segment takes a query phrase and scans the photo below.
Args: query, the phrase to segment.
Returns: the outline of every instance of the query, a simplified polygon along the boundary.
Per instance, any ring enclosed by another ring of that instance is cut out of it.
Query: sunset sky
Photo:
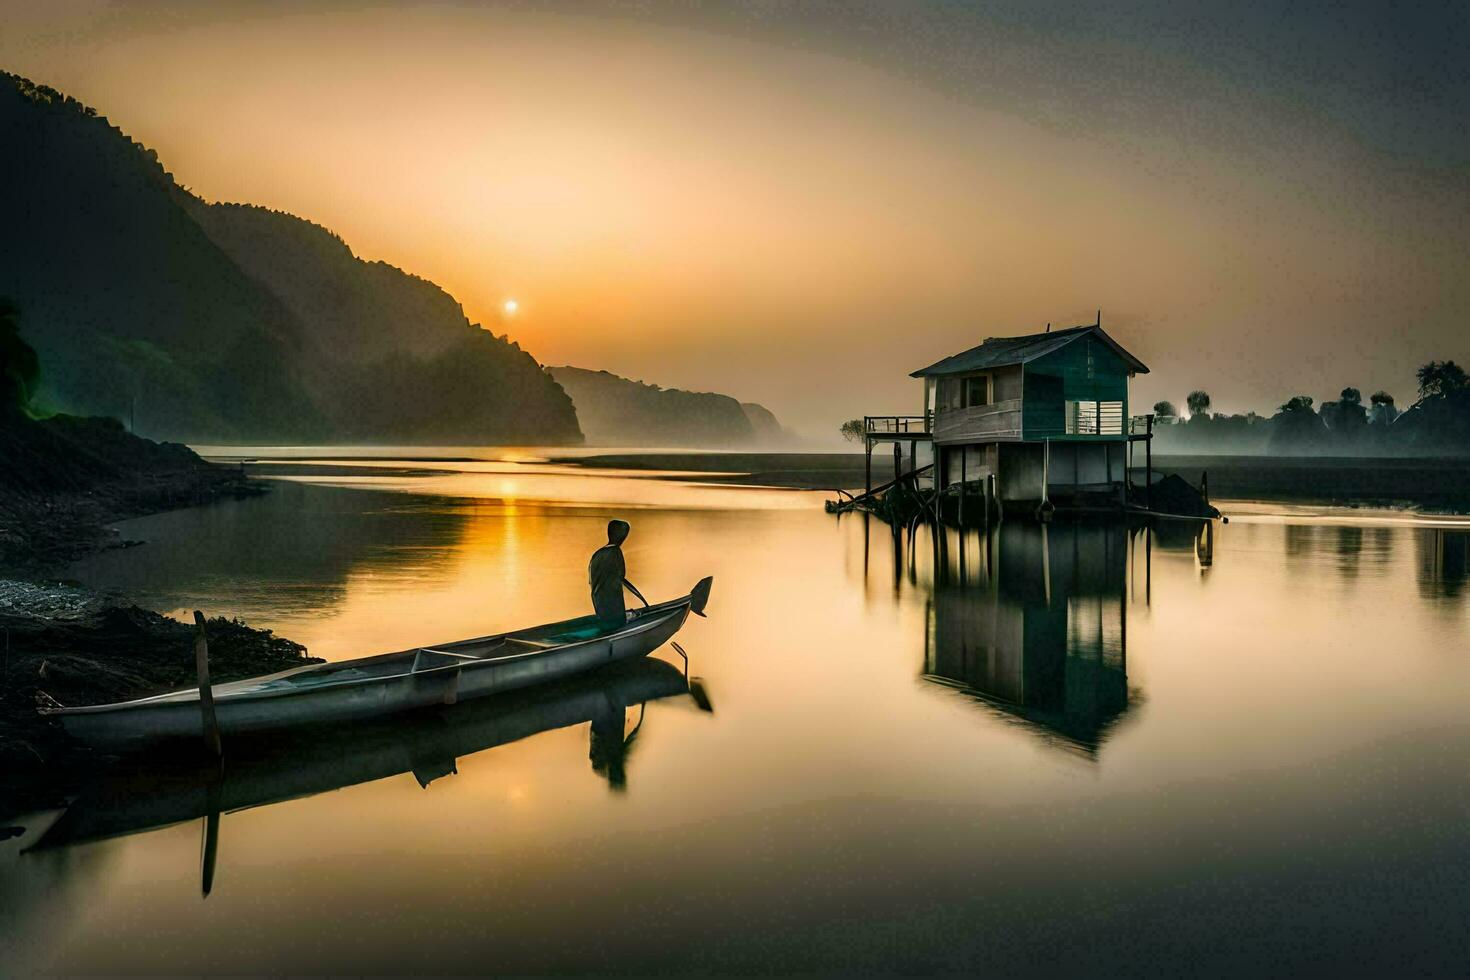
[[[0,66],[77,96],[157,152],[179,181],[209,200],[246,201],[292,212],[334,229],[364,258],[380,258],[438,282],[464,303],[470,318],[511,334],[544,363],[602,368],[662,385],[717,390],[765,403],[801,431],[824,435],[855,414],[918,410],[920,388],[907,372],[991,336],[1103,318],[1103,325],[1154,369],[1134,387],[1135,408],[1203,386],[1224,411],[1268,410],[1299,391],[1321,400],[1349,384],[1413,401],[1413,368],[1432,357],[1470,361],[1470,57],[1470,7],[1365,3],[1102,4],[865,2],[716,4],[19,3],[1,0]]]

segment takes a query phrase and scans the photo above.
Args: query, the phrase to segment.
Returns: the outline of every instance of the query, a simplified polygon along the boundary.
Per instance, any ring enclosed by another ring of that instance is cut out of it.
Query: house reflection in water
[[[1125,523],[1092,521],[1046,525],[1010,521],[979,535],[950,532],[942,545],[928,617],[924,670],[926,678],[955,688],[1019,720],[1057,744],[1093,757],[1132,702],[1126,672],[1128,552],[1132,538]],[[1149,548],[1147,532],[1132,532],[1141,536],[1140,547]]]
[[[1440,528],[1429,528],[1419,531],[1415,538],[1418,555],[1418,582],[1421,595],[1437,598],[1457,598],[1470,580],[1470,533]]]

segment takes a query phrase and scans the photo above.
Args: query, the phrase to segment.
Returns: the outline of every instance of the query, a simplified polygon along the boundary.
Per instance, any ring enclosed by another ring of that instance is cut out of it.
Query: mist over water
[[[71,574],[152,607],[242,616],[334,660],[529,625],[587,612],[586,562],[611,516],[629,519],[628,575],[653,602],[715,575],[709,619],[692,621],[679,636],[715,707],[707,714],[660,668],[464,712],[326,737],[280,756],[227,761],[221,809],[292,797],[223,814],[212,895],[200,900],[200,819],[51,851],[23,855],[54,819],[37,814],[21,837],[0,842],[0,945],[17,971],[299,971],[880,970],[898,959],[924,970],[989,968],[1001,973],[1179,971],[1451,972],[1464,963],[1470,792],[1463,693],[1470,688],[1470,527],[1302,508],[1242,507],[1205,550],[1194,526],[1007,522],[989,533],[898,536],[880,522],[823,514],[818,493],[697,486],[629,474],[591,475],[533,461],[331,463],[305,458],[267,497],[129,521],[123,535],[149,544],[80,562]],[[320,772],[329,784],[289,791]]]

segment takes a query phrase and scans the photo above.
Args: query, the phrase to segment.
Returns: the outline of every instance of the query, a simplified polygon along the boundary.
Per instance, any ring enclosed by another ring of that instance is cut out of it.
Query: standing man
[[[625,578],[626,564],[620,546],[630,533],[630,525],[625,521],[614,519],[608,523],[608,544],[596,551],[589,562],[589,580],[594,608],[597,616],[603,623],[621,625],[627,621],[623,592],[624,586],[646,604],[646,598]]]

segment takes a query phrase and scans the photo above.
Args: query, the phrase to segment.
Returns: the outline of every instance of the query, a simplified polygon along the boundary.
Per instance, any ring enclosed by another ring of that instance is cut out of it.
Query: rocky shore
[[[115,420],[61,416],[39,421],[11,413],[0,420],[0,834],[6,817],[63,803],[69,786],[105,760],[68,738],[57,723],[42,718],[34,708],[41,693],[69,705],[113,702],[194,684],[193,627],[73,585],[55,583],[55,571],[66,562],[99,549],[131,545],[109,526],[126,518],[263,492],[236,468],[207,463],[183,445],[154,442],[131,435]],[[276,671],[310,662],[302,645],[221,617],[208,623],[212,679],[221,682]]]
[[[0,421],[0,572],[40,572],[99,549],[128,545],[107,526],[122,519],[262,492],[260,485],[249,480],[239,469],[207,463],[182,444],[154,442],[132,435],[112,419],[60,416],[39,421],[21,418]]]
[[[97,594],[72,586],[0,579],[0,823],[17,814],[63,804],[69,786],[106,759],[67,737],[57,721],[44,718],[35,711],[41,693],[67,705],[110,703],[195,684],[194,627],[135,606],[113,605]],[[282,670],[314,661],[302,645],[229,619],[217,618],[207,622],[212,679],[220,682]]]

